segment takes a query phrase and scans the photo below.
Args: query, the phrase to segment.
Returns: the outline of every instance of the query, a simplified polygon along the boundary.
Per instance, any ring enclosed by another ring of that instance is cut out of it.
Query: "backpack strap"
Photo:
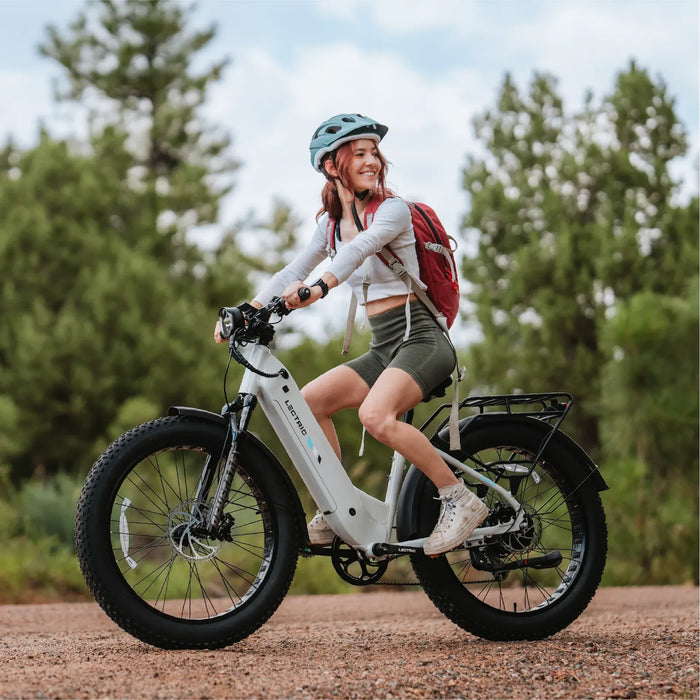
[[[428,296],[424,289],[418,285],[415,279],[406,269],[401,262],[394,254],[389,246],[385,246],[377,254],[384,263],[389,267],[411,288],[413,292],[428,309],[450,344],[455,357],[455,381],[450,413],[449,426],[450,451],[459,451],[461,444],[458,423],[459,397],[459,382],[464,378],[464,374],[460,367],[457,352],[450,338],[446,317],[437,309]],[[406,336],[410,329],[407,325]]]
[[[354,292],[351,296],[350,304],[347,317],[342,349],[342,354],[345,355],[349,353],[349,348],[353,333],[357,307],[358,302]],[[381,201],[373,196],[368,203],[364,213],[365,223],[374,215]],[[359,233],[365,230],[365,229],[353,201],[351,206],[353,217]],[[365,272],[362,285],[365,308],[367,303],[370,280]],[[328,251],[332,250],[335,256],[335,233],[340,222],[336,222],[333,226],[332,231],[332,245],[330,237],[327,247]],[[364,320],[362,326],[364,328]]]
[[[448,334],[447,319],[437,308],[430,299],[426,292],[420,285],[414,276],[409,273],[399,258],[393,252],[389,246],[384,246],[377,254],[380,259],[407,285],[421,302],[427,307],[444,333]]]
[[[357,306],[357,299],[354,293],[351,293],[350,304],[347,317],[342,349],[342,354],[347,355],[349,351],[349,347],[353,332]]]
[[[456,349],[451,341],[446,317],[440,312],[417,281],[406,269],[401,260],[397,257],[389,246],[385,246],[376,254],[385,264],[391,268],[423,304],[427,307],[452,348],[455,358],[455,381],[449,421],[449,435],[450,451],[460,450],[461,442],[458,423],[459,399],[459,384],[464,378],[464,368],[460,368]],[[378,207],[381,202],[372,197],[365,210],[364,215],[364,227],[353,201],[352,212],[358,232],[362,232],[371,221]],[[353,292],[347,320],[342,353],[347,355],[354,326],[357,304],[357,298]],[[430,244],[433,251],[437,253],[442,253],[450,263],[450,268],[454,273],[448,251],[438,244]],[[363,282],[363,292],[366,308],[368,281],[365,275]],[[333,256],[335,253],[335,223],[331,230],[332,246]],[[364,443],[364,432],[360,454],[362,454]],[[407,313],[410,313],[407,298]],[[410,329],[407,324],[407,334]]]

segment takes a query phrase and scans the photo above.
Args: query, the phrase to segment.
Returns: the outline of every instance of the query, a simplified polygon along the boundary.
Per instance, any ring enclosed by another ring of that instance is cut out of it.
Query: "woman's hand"
[[[214,338],[216,343],[219,344],[225,343],[227,341],[221,336],[222,329],[220,320],[215,323]]]
[[[349,207],[355,199],[355,196],[353,192],[345,187],[340,179],[341,178],[334,178],[334,182],[341,204],[345,204]]]
[[[303,301],[299,298],[299,289],[309,286],[305,283],[297,280],[289,284],[281,296],[285,303],[288,309],[296,309],[308,306],[321,298],[322,292],[321,288],[317,286],[309,287],[311,294],[309,298]]]

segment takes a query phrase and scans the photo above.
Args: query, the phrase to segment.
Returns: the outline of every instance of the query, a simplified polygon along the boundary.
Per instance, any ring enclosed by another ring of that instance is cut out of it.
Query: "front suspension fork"
[[[254,394],[240,394],[233,403],[226,406],[226,414],[229,419],[230,441],[225,462],[221,470],[215,494],[210,508],[206,509],[206,517],[205,528],[208,533],[216,533],[222,521],[224,510],[235,472],[239,449],[239,436],[247,430],[252,412],[258,402]],[[216,474],[217,466],[226,449],[225,444],[221,455],[216,460],[209,456],[202,471],[195,498],[196,509],[206,502]]]

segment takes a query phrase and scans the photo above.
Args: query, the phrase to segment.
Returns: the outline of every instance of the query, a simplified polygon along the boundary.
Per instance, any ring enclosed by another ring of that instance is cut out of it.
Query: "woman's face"
[[[381,168],[381,162],[379,158],[376,142],[370,139],[360,139],[355,141],[350,142],[352,149],[352,154],[348,169],[349,184],[355,192],[360,192],[373,189],[376,185]]]

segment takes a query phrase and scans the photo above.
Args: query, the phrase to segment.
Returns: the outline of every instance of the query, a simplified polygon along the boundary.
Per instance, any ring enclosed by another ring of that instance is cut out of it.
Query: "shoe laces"
[[[441,510],[438,522],[435,529],[437,531],[441,531],[448,527],[450,521],[454,518],[454,514],[456,510],[456,500],[448,496],[439,496],[434,499],[442,502]]]

